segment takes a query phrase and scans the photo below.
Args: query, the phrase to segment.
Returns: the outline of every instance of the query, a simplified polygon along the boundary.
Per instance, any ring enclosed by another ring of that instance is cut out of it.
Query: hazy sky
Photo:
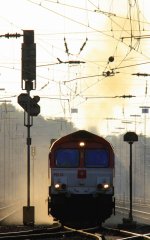
[[[7,0],[1,1],[0,14],[0,52],[0,88],[5,88],[5,91],[1,91],[1,97],[4,99],[11,99],[12,103],[19,107],[17,103],[17,96],[23,91],[21,88],[21,45],[23,41],[23,37],[16,39],[7,39],[2,36],[8,33],[22,33],[22,30],[34,30],[37,53],[37,87],[36,91],[32,91],[31,94],[40,96],[41,113],[45,118],[64,117],[76,123],[77,127],[87,129],[96,128],[99,133],[109,134],[112,132],[118,131],[117,127],[125,128],[125,130],[134,130],[135,128],[135,119],[129,115],[141,114],[141,110],[140,106],[149,106],[149,66],[150,62],[149,58],[150,52],[149,43],[150,19],[148,10],[149,0],[142,0],[138,1],[132,0],[79,0],[75,1],[69,0]],[[138,131],[143,134],[145,120],[143,115],[137,121],[142,122],[138,124]],[[122,123],[123,120],[134,121],[130,125]],[[71,64],[71,61],[80,61],[83,63],[77,64]],[[115,118],[115,120],[108,120],[105,118]],[[122,96],[131,96],[131,98],[125,98]],[[149,115],[146,115],[148,121]],[[139,72],[142,76],[138,76]]]

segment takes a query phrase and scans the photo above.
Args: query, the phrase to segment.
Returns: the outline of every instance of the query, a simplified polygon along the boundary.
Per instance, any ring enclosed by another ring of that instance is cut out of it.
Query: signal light
[[[22,43],[22,80],[29,81],[37,80],[36,79],[36,44],[34,42],[34,31],[32,30],[24,30],[24,43]]]
[[[29,46],[23,43],[22,46],[22,80],[27,80],[32,81],[36,79],[36,48],[35,44],[33,44],[29,45]]]
[[[35,96],[32,98],[26,93],[21,93],[18,97],[18,102],[21,107],[28,113],[29,113],[30,116],[37,116],[40,112],[40,106],[36,103],[39,102],[40,98],[39,96]]]

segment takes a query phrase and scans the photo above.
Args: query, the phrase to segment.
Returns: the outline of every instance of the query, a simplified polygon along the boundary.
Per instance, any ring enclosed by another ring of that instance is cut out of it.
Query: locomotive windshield
[[[79,151],[76,149],[58,149],[58,151],[57,149],[55,153],[56,165],[58,167],[64,167],[68,168],[71,167],[75,168],[73,167],[78,167],[79,165]]]
[[[86,149],[85,152],[85,167],[108,167],[109,162],[109,158],[108,151],[104,149]]]

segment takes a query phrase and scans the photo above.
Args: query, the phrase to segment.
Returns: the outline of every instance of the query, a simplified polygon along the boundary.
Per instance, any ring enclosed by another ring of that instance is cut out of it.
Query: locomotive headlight
[[[100,183],[97,185],[97,189],[100,190],[108,190],[110,188],[110,184],[108,183]]]
[[[79,146],[82,147],[86,146],[85,145],[85,142],[81,141],[83,142],[79,142]]]
[[[61,185],[59,184],[61,183],[57,183],[54,185],[55,189],[59,190]]]
[[[107,189],[111,186],[107,183],[104,183],[103,186],[104,189]]]
[[[66,188],[66,184],[62,183],[64,184],[60,183],[57,183],[54,185],[55,189],[59,191],[60,190],[65,190]]]

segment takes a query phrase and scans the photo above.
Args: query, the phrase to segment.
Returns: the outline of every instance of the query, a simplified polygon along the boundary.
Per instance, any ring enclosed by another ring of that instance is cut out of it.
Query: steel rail
[[[127,235],[131,235],[123,238],[119,238],[116,240],[120,240],[135,239],[150,239],[150,233],[144,234],[142,234],[138,233],[125,230],[121,229],[115,229],[106,227],[105,229],[107,229],[113,231],[118,231],[116,232],[121,233]]]
[[[95,233],[93,233],[87,232],[93,230],[94,228],[85,229],[81,230],[75,229],[65,226],[64,227],[64,228],[74,232],[79,233],[85,236],[85,235],[90,237],[96,240],[102,240],[103,238],[103,236],[99,234]]]

